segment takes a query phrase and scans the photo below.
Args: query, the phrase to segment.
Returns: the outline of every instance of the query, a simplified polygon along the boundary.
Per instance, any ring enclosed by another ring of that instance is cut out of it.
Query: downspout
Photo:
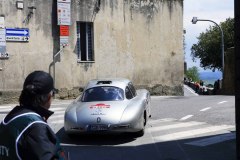
[[[56,83],[55,82],[55,69],[56,57],[62,53],[64,52],[62,52],[64,48],[64,46],[53,56],[53,60],[51,64],[50,63],[50,67],[52,63],[53,67],[53,74],[54,86],[54,88]],[[50,68],[49,71],[50,73]]]

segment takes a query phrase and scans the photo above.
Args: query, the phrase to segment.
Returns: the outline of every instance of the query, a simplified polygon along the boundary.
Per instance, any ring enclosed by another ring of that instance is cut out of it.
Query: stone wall
[[[0,91],[0,104],[14,104],[18,103],[20,92],[21,91],[12,91],[14,90],[10,91],[11,90],[7,91]]]
[[[147,86],[136,86],[137,89],[147,89],[150,93],[151,95],[160,96],[158,95],[166,96],[170,94],[174,96],[181,96],[184,94],[182,88],[182,86],[174,87],[173,88],[168,86],[156,85],[151,87]],[[75,99],[81,95],[83,91],[83,88],[80,88],[76,87],[72,89],[63,88],[59,89],[56,95],[55,96],[56,99],[61,99],[63,100],[70,99],[74,100]],[[18,102],[21,91],[1,91],[0,94],[0,105],[3,104],[18,104]]]

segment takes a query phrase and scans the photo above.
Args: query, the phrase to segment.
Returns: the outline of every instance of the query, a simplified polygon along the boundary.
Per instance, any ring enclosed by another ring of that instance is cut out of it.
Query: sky
[[[197,43],[198,42],[197,38],[200,34],[200,33],[204,32],[211,26],[215,25],[215,24],[211,22],[199,21],[195,24],[192,24],[191,21],[193,17],[198,17],[198,19],[206,19],[211,20],[217,23],[218,24],[220,24],[220,22],[224,22],[228,17],[234,18],[234,0],[184,0],[184,29],[186,30],[185,39],[186,46],[185,51],[186,52],[185,56],[185,60],[187,63],[187,68],[190,68],[194,66],[197,66],[200,72],[205,71],[212,71],[210,70],[205,70],[202,68],[200,66],[199,60],[196,61],[198,62],[194,62],[193,63],[191,55],[190,57],[191,51],[191,49],[192,45]],[[220,32],[219,30],[219,34],[221,34]]]

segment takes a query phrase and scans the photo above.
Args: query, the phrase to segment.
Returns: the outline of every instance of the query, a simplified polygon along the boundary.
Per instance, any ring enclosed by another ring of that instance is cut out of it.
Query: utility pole
[[[235,37],[234,36],[235,44],[235,82],[235,111],[236,129],[236,152],[237,150],[236,157],[237,155],[236,159],[239,160],[240,160],[240,28],[240,1],[238,0],[234,0],[234,13],[235,21],[234,25]]]

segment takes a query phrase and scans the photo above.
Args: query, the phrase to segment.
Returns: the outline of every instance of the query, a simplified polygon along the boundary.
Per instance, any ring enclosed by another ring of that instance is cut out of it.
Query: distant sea
[[[212,72],[205,71],[207,72],[199,72],[199,76],[200,80],[203,80],[204,82],[204,84],[211,84],[213,85],[216,80],[221,79],[222,79],[222,72],[218,71]]]

